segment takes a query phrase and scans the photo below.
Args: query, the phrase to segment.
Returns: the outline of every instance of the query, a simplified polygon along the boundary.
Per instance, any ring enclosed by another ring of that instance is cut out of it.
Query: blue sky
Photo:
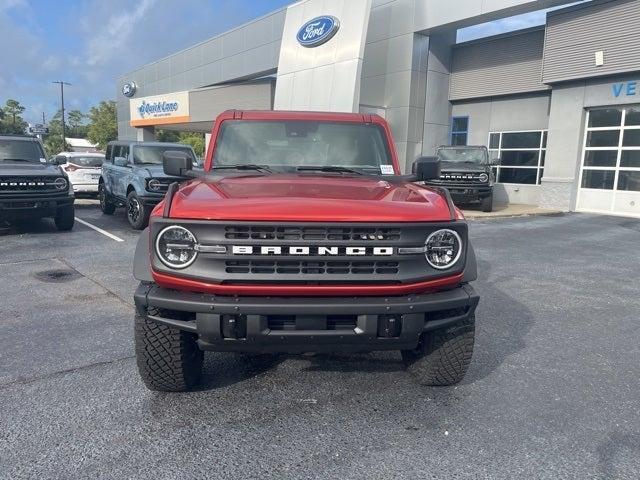
[[[65,108],[87,111],[89,107],[104,99],[114,98],[116,94],[115,79],[118,75],[194,44],[287,4],[290,0],[27,0],[0,0],[0,31],[3,37],[0,52],[0,100],[3,104],[7,98],[15,98],[27,107],[24,117],[29,122],[40,121],[44,110],[48,119],[59,107],[59,87],[50,83],[55,80],[64,80],[74,85],[65,89]],[[465,40],[544,23],[544,13],[535,13],[466,29],[460,33],[460,39]]]

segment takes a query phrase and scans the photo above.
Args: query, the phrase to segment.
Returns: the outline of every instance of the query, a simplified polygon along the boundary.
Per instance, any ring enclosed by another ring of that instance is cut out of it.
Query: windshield
[[[0,162],[21,162],[40,163],[45,156],[40,145],[37,141],[9,139],[0,139]]]
[[[376,125],[338,122],[296,121],[269,121],[235,120],[224,122],[219,133],[213,163],[214,168],[235,165],[255,164],[268,167],[272,170],[290,171],[300,167],[345,167],[378,173],[393,174],[392,161],[382,129]]]
[[[163,165],[163,153],[166,151],[176,151],[183,152],[190,156],[195,163],[196,160],[191,148],[185,146],[167,145],[168,146],[160,145],[134,146],[133,151],[134,164],[153,165]]]
[[[471,163],[484,164],[488,162],[487,153],[483,148],[444,148],[438,150],[438,156],[443,162],[462,163]]]
[[[87,167],[101,167],[104,159],[104,157],[93,156],[79,157],[74,156],[69,158],[68,162],[78,166]]]

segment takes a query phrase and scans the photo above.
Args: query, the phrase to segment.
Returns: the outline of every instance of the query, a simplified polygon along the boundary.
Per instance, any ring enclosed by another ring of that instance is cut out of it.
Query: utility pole
[[[66,144],[65,118],[64,95],[64,85],[71,86],[71,84],[63,81],[53,81],[52,83],[60,85],[61,97],[62,128],[62,132],[63,148],[65,148]]]

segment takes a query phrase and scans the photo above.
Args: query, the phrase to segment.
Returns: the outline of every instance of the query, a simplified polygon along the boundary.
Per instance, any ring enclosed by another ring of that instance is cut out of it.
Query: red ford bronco
[[[380,116],[359,114],[260,111],[228,111],[216,118],[203,172],[192,170],[191,158],[181,152],[164,152],[164,173],[185,180],[171,185],[164,200],[152,212],[149,226],[138,240],[133,271],[140,284],[136,292],[135,340],[138,369],[146,385],[152,390],[185,391],[197,385],[201,377],[204,351],[267,352],[352,352],[399,349],[409,371],[424,385],[451,385],[462,379],[471,360],[474,338],[475,311],[479,298],[469,283],[476,279],[476,262],[463,215],[455,208],[446,190],[414,184],[439,177],[441,168],[436,157],[420,157],[413,163],[413,175],[400,175],[399,163],[389,127]]]

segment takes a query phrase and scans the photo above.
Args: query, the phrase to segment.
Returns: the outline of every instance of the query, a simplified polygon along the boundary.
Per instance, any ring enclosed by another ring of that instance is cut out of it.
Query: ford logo
[[[131,81],[132,82],[125,83],[122,87],[122,94],[127,97],[132,97],[136,94],[137,86],[135,82]]]
[[[338,19],[332,16],[319,16],[305,23],[299,30],[297,34],[297,41],[304,47],[310,48],[319,46],[327,42],[336,34],[340,27],[340,23]]]

